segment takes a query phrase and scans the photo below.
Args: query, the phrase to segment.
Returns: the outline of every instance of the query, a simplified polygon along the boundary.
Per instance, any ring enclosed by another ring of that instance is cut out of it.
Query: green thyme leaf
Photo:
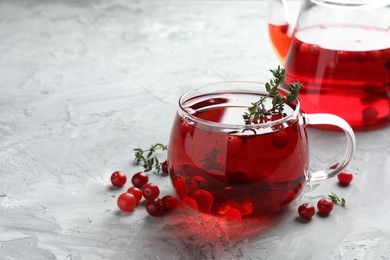
[[[346,207],[346,200],[344,198],[340,198],[339,196],[334,193],[331,193],[331,194],[327,196],[335,203],[339,203],[342,207]]]
[[[261,97],[259,101],[252,103],[250,107],[248,107],[248,112],[244,112],[243,119],[248,123],[256,123],[256,121],[263,119],[270,115],[279,113],[282,114],[284,107],[284,103],[292,103],[298,99],[298,94],[301,88],[303,87],[301,83],[295,82],[292,84],[286,84],[290,92],[285,97],[281,96],[277,88],[284,83],[285,77],[285,70],[278,66],[277,69],[270,70],[274,78],[265,84],[266,91],[268,92],[268,95],[272,97],[272,109],[266,109],[265,104],[267,97]]]
[[[152,146],[148,149],[137,148],[133,149],[135,156],[134,162],[143,166],[145,172],[151,171],[151,170],[155,169],[158,174],[161,170],[161,164],[157,156],[157,154],[158,150],[165,151],[169,150],[168,149],[167,145],[161,144],[162,143],[157,143],[152,145],[150,145]]]

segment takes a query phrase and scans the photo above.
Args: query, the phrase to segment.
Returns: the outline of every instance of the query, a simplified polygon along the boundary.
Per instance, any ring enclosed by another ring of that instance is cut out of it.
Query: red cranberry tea
[[[260,99],[260,95],[232,92],[231,93],[203,95],[194,97],[186,101],[182,106],[184,113],[177,113],[171,133],[169,148],[169,170],[173,185],[179,197],[190,206],[202,212],[218,216],[237,219],[260,216],[265,214],[278,212],[296,198],[304,185],[308,164],[308,149],[306,131],[300,124],[297,118],[286,121],[275,118],[280,123],[268,122],[271,126],[267,128],[239,128],[230,126],[244,126],[243,114],[254,100]],[[287,116],[294,113],[295,108],[286,105],[284,109]]]

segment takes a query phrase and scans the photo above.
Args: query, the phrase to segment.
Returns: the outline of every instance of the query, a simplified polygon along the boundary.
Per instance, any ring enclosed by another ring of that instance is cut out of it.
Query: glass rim
[[[245,124],[244,119],[242,124],[231,124],[216,122],[200,118],[195,116],[191,114],[186,110],[184,106],[185,102],[189,100],[194,97],[201,96],[201,94],[190,96],[190,94],[194,93],[201,90],[206,90],[202,95],[208,95],[222,93],[235,93],[262,94],[266,94],[264,82],[244,81],[222,81],[204,85],[188,90],[181,95],[178,101],[178,113],[186,122],[191,121],[196,123],[200,123],[214,128],[225,129],[243,130],[258,129],[264,129],[269,128],[273,126],[282,124],[294,119],[298,119],[298,115],[300,114],[300,102],[299,97],[296,102],[295,107],[292,113],[286,116],[279,119],[267,122],[254,124]],[[235,88],[233,87],[228,91],[223,92],[222,90],[214,90],[209,87],[216,86],[227,86],[230,85],[235,86]],[[291,92],[278,86],[279,91],[287,94]],[[257,89],[251,88],[250,87],[257,86]],[[261,86],[265,91],[261,91]],[[242,88],[238,88],[239,85]],[[266,96],[273,97],[268,95]],[[258,101],[254,100],[253,102]]]

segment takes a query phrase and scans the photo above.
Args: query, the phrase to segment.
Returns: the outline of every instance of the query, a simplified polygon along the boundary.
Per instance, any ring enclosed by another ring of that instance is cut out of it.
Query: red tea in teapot
[[[390,31],[380,30],[368,27],[348,26],[328,26],[310,27],[297,31],[293,36],[285,63],[286,73],[286,82],[292,82],[298,79],[305,87],[300,94],[302,110],[308,113],[333,113],[343,118],[352,126],[357,128],[373,124],[390,117],[390,50],[389,45]]]
[[[287,24],[282,25],[278,25],[268,24],[268,28],[269,36],[272,42],[272,46],[275,53],[280,61],[284,64],[286,56],[287,56],[291,41],[291,36],[288,35],[289,25]]]

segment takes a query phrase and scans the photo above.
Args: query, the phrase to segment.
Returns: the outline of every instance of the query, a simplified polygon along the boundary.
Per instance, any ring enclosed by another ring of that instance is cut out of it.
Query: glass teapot
[[[368,129],[374,126],[387,125],[390,121],[390,0],[303,0],[300,9],[295,25],[290,24],[285,0],[269,0],[268,25],[270,38],[275,52],[286,70],[286,82],[293,82],[298,79],[305,87],[300,95],[302,110],[308,113],[314,113],[323,112],[335,114],[343,118],[355,129]]]

